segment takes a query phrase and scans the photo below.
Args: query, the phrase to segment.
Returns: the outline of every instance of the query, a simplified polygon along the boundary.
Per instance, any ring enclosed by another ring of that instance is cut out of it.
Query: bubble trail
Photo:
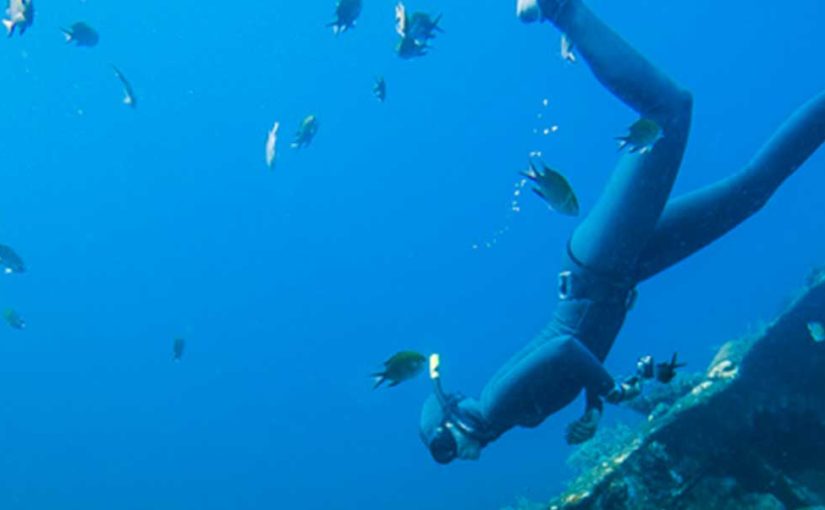
[[[509,207],[503,219],[504,226],[494,231],[488,240],[472,244],[472,250],[490,249],[496,246],[504,235],[510,230],[510,227],[516,215],[520,213],[522,209],[520,201],[524,189],[528,182],[526,178],[520,178],[513,186]],[[549,98],[543,98],[540,103],[541,110],[536,115],[536,119],[541,126],[532,128],[532,133],[538,137],[544,137],[558,132],[559,128],[558,124],[552,124],[548,126],[545,122],[546,115],[545,110],[550,107],[550,102]],[[528,160],[539,159],[543,158],[543,151],[539,149],[535,149],[528,152]]]

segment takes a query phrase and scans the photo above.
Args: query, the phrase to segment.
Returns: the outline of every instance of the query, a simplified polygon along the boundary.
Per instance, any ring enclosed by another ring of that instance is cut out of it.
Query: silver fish
[[[278,133],[280,124],[276,121],[271,129],[268,133],[265,150],[266,159],[266,163],[269,168],[273,168],[276,156],[276,149]]]
[[[111,64],[111,66],[114,71],[115,75],[120,82],[122,86],[124,94],[123,103],[128,106],[132,108],[136,108],[137,102],[133,89],[129,81],[125,77],[121,71],[115,66]]]
[[[566,35],[562,34],[561,38],[561,42],[560,55],[562,59],[568,62],[572,63],[576,63],[577,58],[574,52],[574,47],[572,42]]]
[[[35,12],[33,2],[33,0],[8,0],[8,5],[6,11],[6,17],[2,21],[7,30],[8,37],[12,36],[16,27],[19,34],[23,35],[28,28],[33,25]]]

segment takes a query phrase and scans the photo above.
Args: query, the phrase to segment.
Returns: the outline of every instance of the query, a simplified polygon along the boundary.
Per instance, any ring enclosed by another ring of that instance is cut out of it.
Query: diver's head
[[[443,465],[448,464],[457,458],[458,454],[458,446],[455,438],[452,432],[445,424],[437,428],[434,435],[430,440],[428,446],[431,455],[436,462]]]
[[[476,460],[480,457],[482,446],[480,442],[463,432],[460,427],[447,420],[445,423],[437,428],[435,434],[429,443],[428,448],[434,460],[438,463],[443,465],[448,464],[457,458],[464,460]]]
[[[435,395],[431,395],[424,405],[421,416],[420,429],[421,438],[434,460],[440,464],[448,464],[456,459],[469,460],[479,459],[483,443],[478,437],[479,433],[475,427],[475,423],[466,412],[461,409],[460,404],[468,401],[455,398],[447,409],[443,407],[439,399]]]

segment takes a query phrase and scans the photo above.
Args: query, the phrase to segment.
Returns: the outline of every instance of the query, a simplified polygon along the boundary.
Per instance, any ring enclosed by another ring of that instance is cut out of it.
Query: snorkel
[[[437,353],[432,353],[429,358],[429,376],[433,384],[434,392],[442,409],[446,411],[450,406],[450,402],[448,398],[445,394],[441,383],[440,364],[440,355]]]
[[[443,414],[443,418],[428,445],[433,458],[441,464],[447,464],[458,456],[458,445],[454,434],[460,434],[476,442],[482,447],[492,441],[496,436],[492,434],[480,419],[470,414],[458,405],[466,398],[460,394],[448,394],[443,390],[440,368],[440,356],[436,353],[429,356],[429,377],[432,382],[434,393]]]

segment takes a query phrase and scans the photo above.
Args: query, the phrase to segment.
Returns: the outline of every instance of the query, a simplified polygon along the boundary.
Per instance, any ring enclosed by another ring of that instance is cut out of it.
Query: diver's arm
[[[593,392],[588,390],[586,393],[586,404],[584,414],[578,419],[567,426],[565,437],[568,444],[573,445],[584,443],[594,436],[598,428],[599,423],[603,413],[603,402],[601,398]]]
[[[541,422],[545,418],[572,403],[584,388],[595,397],[607,397],[617,384],[593,353],[576,338],[568,334],[558,334],[554,336],[541,335],[522,350],[491,379],[482,391],[480,399],[481,410],[485,418],[495,429],[503,431],[517,425],[531,426]]]
[[[625,379],[620,383],[614,384],[613,388],[603,396],[591,390],[586,391],[586,405],[584,415],[567,426],[565,437],[567,442],[572,445],[584,443],[592,438],[597,431],[599,423],[603,413],[603,398],[612,404],[619,404],[635,398],[642,392],[642,378],[638,376],[632,376]]]

